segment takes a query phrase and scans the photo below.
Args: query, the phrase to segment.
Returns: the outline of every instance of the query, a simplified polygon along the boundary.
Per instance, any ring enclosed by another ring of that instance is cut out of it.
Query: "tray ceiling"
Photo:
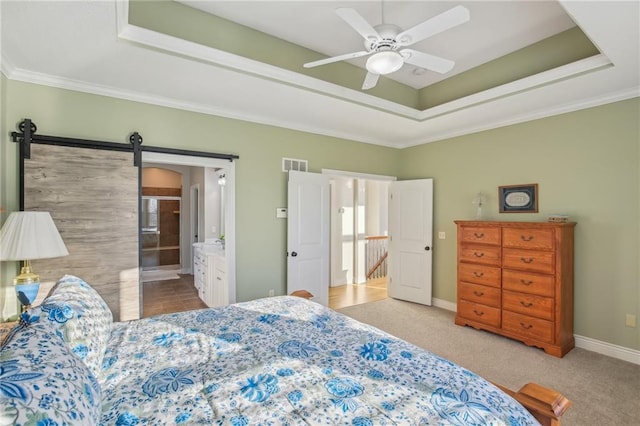
[[[0,2],[2,41],[2,70],[8,78],[195,111],[337,137],[400,148],[638,96],[639,92],[639,2],[461,2],[471,10],[471,21],[418,44],[419,49],[454,59],[457,66],[451,75],[443,76],[417,72],[413,66],[400,70],[389,87],[408,87],[407,92],[425,90],[455,76],[460,77],[488,62],[577,25],[601,53],[429,108],[414,107],[299,71],[197,42],[131,23],[127,1],[21,2]],[[323,57],[362,49],[361,37],[335,15],[335,7],[352,6],[375,25],[380,18],[380,2],[267,2],[197,2],[181,3],[255,30],[255,37],[274,37]],[[442,2],[394,2],[385,3],[385,20],[406,28],[460,3]],[[362,62],[354,61],[352,69],[360,70]]]

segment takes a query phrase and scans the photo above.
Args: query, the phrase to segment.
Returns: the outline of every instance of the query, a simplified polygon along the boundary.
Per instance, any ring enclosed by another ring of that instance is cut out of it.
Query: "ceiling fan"
[[[364,38],[365,50],[341,55],[307,63],[302,66],[309,68],[345,60],[371,55],[366,62],[367,74],[361,89],[366,90],[375,87],[380,76],[392,73],[400,69],[406,63],[440,73],[445,73],[451,70],[454,65],[453,61],[412,49],[406,47],[451,28],[469,21],[470,15],[468,8],[459,5],[404,31],[395,25],[382,23],[373,27],[353,8],[338,8],[335,12]]]

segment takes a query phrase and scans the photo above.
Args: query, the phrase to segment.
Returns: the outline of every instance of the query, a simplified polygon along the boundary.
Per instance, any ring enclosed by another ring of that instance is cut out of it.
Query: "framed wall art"
[[[499,193],[500,213],[538,213],[538,184],[521,184],[517,185],[499,186]]]

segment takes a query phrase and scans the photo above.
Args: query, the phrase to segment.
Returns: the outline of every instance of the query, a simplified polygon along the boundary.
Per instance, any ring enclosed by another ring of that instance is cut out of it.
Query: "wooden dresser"
[[[454,221],[457,225],[458,260],[457,269],[457,312],[455,323],[489,331],[521,341],[525,344],[542,348],[549,354],[562,357],[574,347],[573,324],[574,311],[573,306],[573,234],[575,223],[472,221]]]

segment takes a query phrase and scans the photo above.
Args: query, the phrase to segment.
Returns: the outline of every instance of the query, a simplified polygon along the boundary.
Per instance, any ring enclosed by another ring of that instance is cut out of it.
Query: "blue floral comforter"
[[[218,308],[159,316],[131,322],[115,323],[104,357],[101,383],[103,399],[101,424],[132,425],[190,424],[269,425],[397,425],[440,424],[473,425],[526,425],[538,423],[519,404],[485,380],[453,363],[378,330],[304,299],[285,296],[264,299]]]

